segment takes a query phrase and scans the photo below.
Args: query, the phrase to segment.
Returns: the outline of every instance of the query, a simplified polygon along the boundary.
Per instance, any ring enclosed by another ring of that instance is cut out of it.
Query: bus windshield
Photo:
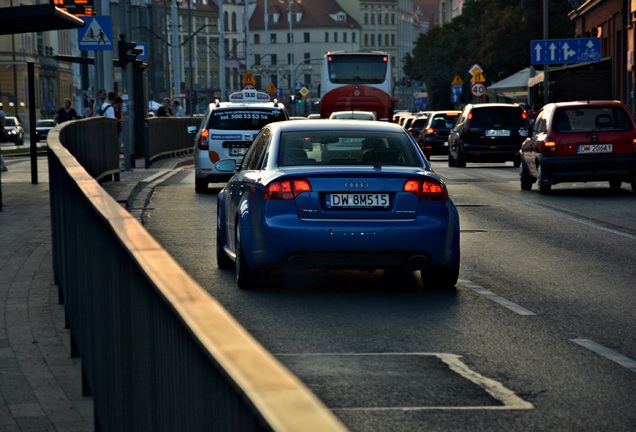
[[[384,82],[386,78],[388,62],[386,56],[370,55],[345,55],[347,56],[329,55],[328,68],[329,79],[332,83],[343,84],[379,84]]]

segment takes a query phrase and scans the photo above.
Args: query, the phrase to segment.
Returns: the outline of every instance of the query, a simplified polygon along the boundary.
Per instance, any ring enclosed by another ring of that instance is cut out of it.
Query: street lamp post
[[[288,10],[289,32],[289,43],[290,47],[289,60],[289,72],[290,74],[289,79],[290,97],[294,93],[293,82],[292,70],[293,60],[293,38],[292,17],[291,0],[288,0]]]
[[[180,45],[178,37],[178,15],[177,0],[172,0],[171,16],[172,26],[172,37],[173,59],[173,87],[175,91],[175,95],[180,95],[180,89],[181,77],[180,70],[181,66],[180,55]]]

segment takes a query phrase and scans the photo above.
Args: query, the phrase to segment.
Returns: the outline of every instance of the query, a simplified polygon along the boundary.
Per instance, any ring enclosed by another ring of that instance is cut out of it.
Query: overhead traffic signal
[[[301,104],[303,101],[303,95],[299,92],[297,92],[296,97],[296,102],[297,104]]]
[[[118,46],[119,62],[121,67],[125,68],[128,63],[133,63],[137,60],[137,56],[143,53],[143,49],[137,48],[137,42],[127,42],[125,39],[125,35],[121,34],[118,42]]]

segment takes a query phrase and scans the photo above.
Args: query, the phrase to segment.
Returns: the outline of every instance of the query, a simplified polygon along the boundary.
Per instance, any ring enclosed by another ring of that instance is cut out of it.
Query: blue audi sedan
[[[261,129],[233,176],[218,195],[216,253],[218,266],[223,269],[234,269],[238,286],[242,288],[258,287],[259,276],[278,269],[358,269],[372,271],[379,269],[408,272],[419,271],[425,287],[452,288],[457,282],[460,264],[460,228],[458,213],[444,182],[432,169],[417,144],[403,127],[393,123],[351,120],[297,121],[272,122]],[[230,159],[217,161],[217,170],[232,172],[237,163]]]

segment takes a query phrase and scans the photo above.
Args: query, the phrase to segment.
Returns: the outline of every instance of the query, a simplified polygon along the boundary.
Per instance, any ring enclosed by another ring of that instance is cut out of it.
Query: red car
[[[530,190],[536,181],[540,194],[549,193],[552,185],[564,182],[608,181],[612,189],[619,189],[623,182],[631,183],[632,191],[636,192],[636,126],[627,106],[618,101],[597,100],[590,101],[550,103],[544,106],[536,116],[531,136],[524,141],[521,147],[521,161],[520,178],[522,190]]]

